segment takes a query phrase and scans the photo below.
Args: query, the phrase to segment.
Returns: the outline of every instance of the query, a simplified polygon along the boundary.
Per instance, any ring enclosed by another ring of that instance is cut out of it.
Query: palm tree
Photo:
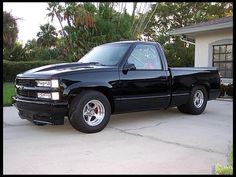
[[[58,35],[54,26],[53,26],[48,23],[47,24],[41,25],[40,24],[40,29],[41,31],[37,33],[38,38],[37,41],[40,45],[44,47],[48,47],[55,46],[56,44],[57,39],[57,35]]]
[[[17,22],[16,23],[17,18],[13,17],[10,12],[8,12],[4,11],[3,14],[3,47],[6,48],[11,48],[14,44],[16,40],[18,35],[18,31]]]

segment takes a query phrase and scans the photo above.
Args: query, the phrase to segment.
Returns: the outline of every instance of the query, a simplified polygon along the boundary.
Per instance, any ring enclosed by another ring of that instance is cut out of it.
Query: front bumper
[[[60,125],[64,124],[64,118],[67,114],[68,107],[68,103],[66,102],[50,102],[40,101],[24,100],[16,97],[12,97],[13,101],[13,105],[19,110],[19,115],[22,119],[26,119],[33,122],[38,122],[45,123],[49,124]]]

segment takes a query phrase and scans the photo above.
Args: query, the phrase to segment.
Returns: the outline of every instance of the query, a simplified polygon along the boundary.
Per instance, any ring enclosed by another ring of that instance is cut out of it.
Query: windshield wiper
[[[97,62],[90,62],[87,64],[94,65],[103,65],[101,63]]]
[[[109,65],[103,64],[99,62],[84,62],[78,61],[78,63],[85,65],[89,65],[87,64],[92,65],[105,66],[111,66]]]
[[[91,65],[107,66],[98,62],[88,62],[88,63],[83,63],[83,64],[90,64]],[[81,62],[82,63],[82,62]]]

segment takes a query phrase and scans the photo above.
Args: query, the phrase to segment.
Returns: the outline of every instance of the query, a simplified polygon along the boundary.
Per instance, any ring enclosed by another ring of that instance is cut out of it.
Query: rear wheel
[[[196,86],[191,90],[190,97],[187,103],[183,105],[177,107],[180,112],[196,115],[200,114],[205,110],[207,103],[207,92],[205,88],[206,87],[200,86]]]
[[[109,120],[111,112],[110,104],[106,96],[99,92],[95,91],[83,91],[76,97],[74,99],[71,104],[71,109],[70,107],[69,116],[70,114],[69,120],[71,124],[75,129],[85,133],[95,133],[100,131],[105,128]]]

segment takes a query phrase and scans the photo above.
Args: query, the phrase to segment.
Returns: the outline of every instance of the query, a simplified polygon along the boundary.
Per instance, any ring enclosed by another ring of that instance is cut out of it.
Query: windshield
[[[98,63],[102,65],[114,65],[118,64],[128,49],[130,45],[131,44],[110,44],[108,45],[104,45],[93,48],[92,50],[79,60],[79,62],[85,63],[89,63],[93,62]]]

